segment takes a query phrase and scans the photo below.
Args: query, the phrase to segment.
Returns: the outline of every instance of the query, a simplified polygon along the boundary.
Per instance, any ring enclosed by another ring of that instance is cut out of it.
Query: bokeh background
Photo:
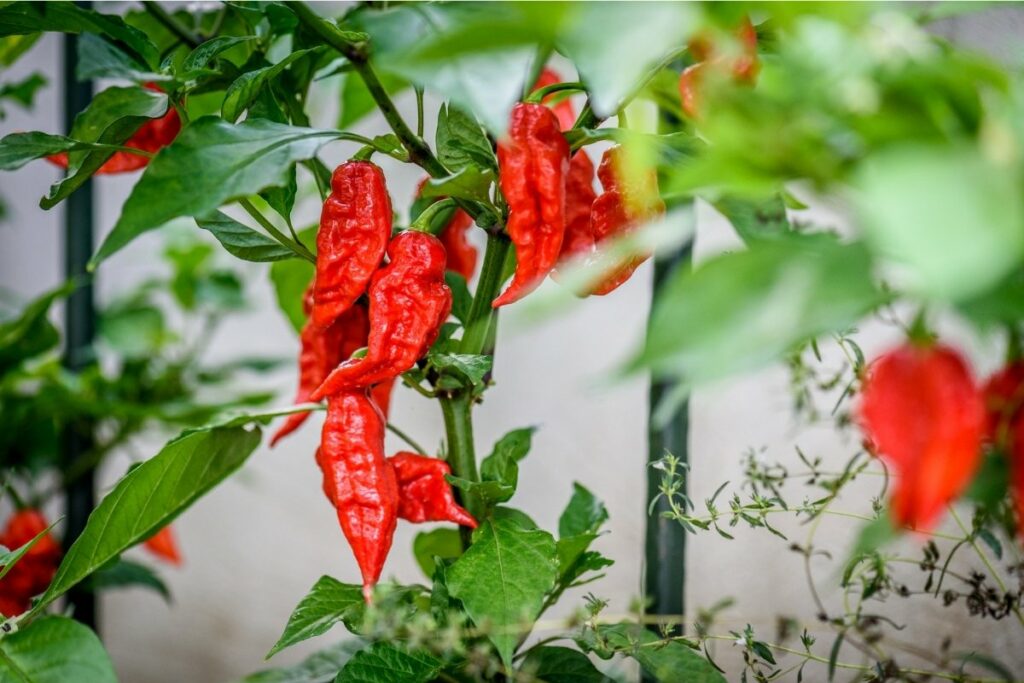
[[[174,596],[169,606],[155,593],[136,588],[110,593],[102,599],[100,629],[122,681],[144,683],[231,681],[259,668],[296,603],[323,573],[351,582],[359,575],[330,507],[320,493],[320,475],[313,460],[320,418],[315,416],[305,428],[273,451],[262,446],[240,473],[204,498],[175,523],[187,562],[182,569],[160,569]],[[538,425],[533,451],[521,465],[520,491],[510,504],[528,511],[543,527],[552,529],[577,480],[603,499],[610,513],[609,532],[595,546],[616,562],[604,579],[564,599],[556,618],[581,605],[585,591],[610,600],[609,613],[625,614],[641,592],[645,511],[647,383],[643,377],[610,383],[607,378],[640,341],[651,297],[651,265],[611,296],[581,301],[556,320],[532,325],[513,309],[502,319],[494,374],[497,384],[476,413],[477,451],[485,455],[496,438],[515,426]],[[742,458],[751,448],[799,469],[794,446],[829,463],[842,463],[858,446],[828,427],[804,428],[793,417],[788,372],[780,366],[696,392],[691,403],[691,496],[700,502],[727,480],[733,490],[742,479]],[[800,555],[788,550],[788,543],[765,532],[737,529],[733,542],[709,533],[689,538],[686,592],[690,615],[729,596],[736,603],[720,615],[715,631],[741,630],[748,622],[765,639],[775,639],[778,617],[795,617],[828,644],[832,633],[816,621]],[[0,285],[11,297],[27,299],[59,284],[62,271],[62,206],[44,213],[37,202],[61,171],[42,161],[0,177],[0,191],[8,213],[0,224]],[[244,274],[251,307],[220,327],[203,357],[210,365],[247,355],[287,358],[280,370],[246,378],[254,387],[278,389],[282,406],[292,397],[296,337],[275,303],[264,264],[230,263]],[[1009,623],[968,619],[963,601],[944,609],[939,602],[890,598],[881,611],[909,627],[898,637],[931,650],[953,634],[960,648],[980,647],[1024,675],[1024,643]],[[61,132],[61,40],[48,35],[3,77],[14,81],[38,70],[51,81],[30,112],[11,107],[0,134],[29,129]],[[1014,64],[1021,62],[1024,8],[1004,5],[938,24],[938,32]],[[159,271],[167,230],[147,234],[103,265],[97,276],[97,295],[105,301]],[[818,588],[827,604],[836,605],[838,562],[848,550],[860,523],[829,517],[817,535],[819,545],[834,556],[813,561]],[[439,445],[443,430],[438,407],[399,387],[393,403],[393,421],[428,446]],[[112,227],[137,175],[102,177],[95,182],[98,240]],[[697,208],[696,259],[740,245],[724,220],[707,205]],[[423,579],[410,551],[417,527],[400,525],[386,574],[406,583]],[[970,351],[978,373],[992,371],[1002,354],[991,342],[969,336],[951,319],[941,332]],[[385,158],[383,164],[396,207],[406,209],[421,174]],[[314,125],[333,126],[338,114],[339,77],[319,83]],[[855,336],[870,357],[899,338],[896,329],[871,320]],[[796,191],[814,207],[801,217],[848,230],[845,209]],[[852,487],[836,509],[864,512],[876,488],[870,479]],[[275,656],[274,664],[296,661],[344,632],[338,631]],[[122,453],[100,473],[104,490],[122,474],[130,459]],[[320,204],[306,192],[296,225],[315,222]],[[351,144],[334,143],[322,155],[333,166],[355,151]],[[795,541],[803,542],[808,527],[780,516],[777,525]],[[720,641],[715,658],[726,666],[739,660],[738,648]],[[384,120],[371,116],[355,127],[366,136],[385,132]],[[164,440],[158,435],[132,445],[138,455],[154,454]],[[411,91],[397,99],[406,117],[415,115]],[[918,555],[921,542],[910,538],[901,545],[902,555]],[[807,680],[825,680],[824,667],[806,669]],[[440,103],[427,97],[428,126]],[[919,584],[924,578],[910,565],[906,578]],[[964,553],[958,561],[966,569],[978,560]],[[796,482],[789,492],[798,501],[804,496]],[[402,445],[389,434],[389,452]],[[825,366],[838,363],[826,352]]]

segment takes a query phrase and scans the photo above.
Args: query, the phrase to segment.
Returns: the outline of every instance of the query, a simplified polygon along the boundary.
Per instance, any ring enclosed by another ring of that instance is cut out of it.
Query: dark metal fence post
[[[79,286],[66,302],[64,335],[65,339],[64,365],[70,370],[76,371],[93,362],[92,345],[95,329],[95,315],[92,284],[85,277],[87,263],[93,251],[93,235],[94,211],[92,182],[88,181],[67,198],[64,208],[64,270],[66,278],[79,280]],[[66,548],[80,535],[95,504],[95,472],[90,469],[69,483],[65,491],[66,511],[66,532],[64,542]],[[79,82],[74,78],[77,49],[77,35],[65,34],[63,38],[64,130],[69,132],[75,116],[88,105],[92,97],[92,81]],[[78,461],[91,447],[93,425],[78,423],[68,426],[64,435],[64,460],[68,463]],[[68,602],[73,608],[75,618],[92,628],[96,625],[95,595],[88,588],[76,588],[68,593]]]

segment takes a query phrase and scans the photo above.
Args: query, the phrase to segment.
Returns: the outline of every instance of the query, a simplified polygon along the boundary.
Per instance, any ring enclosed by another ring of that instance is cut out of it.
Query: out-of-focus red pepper
[[[167,525],[160,530],[144,542],[145,549],[160,559],[172,565],[179,566],[183,564],[183,557],[180,551],[176,536],[171,526]]]

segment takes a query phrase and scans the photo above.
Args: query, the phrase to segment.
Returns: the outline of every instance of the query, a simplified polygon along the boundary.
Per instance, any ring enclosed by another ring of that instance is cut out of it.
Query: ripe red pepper
[[[892,516],[898,524],[920,530],[931,529],[945,506],[965,489],[979,465],[986,420],[983,397],[958,351],[939,345],[923,346],[907,344],[883,355],[871,364],[865,379],[861,407],[861,421],[872,448],[895,471],[896,479],[891,501]]]
[[[477,526],[475,519],[463,508],[455,502],[451,487],[445,479],[446,475],[450,474],[450,467],[444,460],[423,456],[409,452],[400,452],[387,459],[395,473],[399,490],[399,501],[398,514],[400,518],[416,523],[435,521],[448,521],[472,528]]]
[[[644,222],[665,211],[665,206],[659,195],[656,171],[652,169],[637,179],[623,172],[622,147],[612,147],[605,152],[597,173],[605,191],[593,201],[590,219],[595,246],[599,248],[608,241],[629,233]],[[649,258],[651,254],[639,254],[620,263],[591,289],[591,294],[604,295],[614,290],[631,277],[636,268]]]
[[[392,231],[392,208],[383,173],[379,167],[367,161],[349,161],[338,166],[331,177],[332,192],[323,205],[317,239],[317,257],[312,320],[317,327],[326,328],[352,307],[363,293],[383,258]]]
[[[566,131],[571,129],[575,123],[576,114],[570,99],[566,97],[559,99],[560,94],[552,93],[543,98],[542,102],[551,108],[559,122],[561,130]],[[561,83],[563,79],[555,70],[545,67],[538,77],[533,89],[535,91],[541,88]]]
[[[1024,537],[1024,361],[1019,360],[1008,365],[993,375],[986,382],[983,390],[988,417],[987,438],[1008,457],[1010,469],[1010,489],[1016,505],[1017,515],[1018,534]]]
[[[478,259],[478,249],[467,240],[467,235],[474,224],[472,217],[461,209],[456,209],[447,223],[438,235],[447,255],[447,269],[463,276],[468,282],[475,273]],[[424,178],[418,185],[416,194],[418,198],[429,178]],[[438,197],[433,201],[440,201],[444,197]]]
[[[356,303],[326,328],[317,327],[309,316],[300,334],[299,384],[294,403],[299,404],[309,402],[311,394],[337,365],[348,358],[358,349],[364,346],[368,337],[369,325],[366,307]],[[269,442],[272,447],[284,437],[299,428],[309,416],[309,412],[290,414]],[[304,309],[308,317],[312,309],[312,299],[313,285],[311,284],[304,299]],[[386,404],[382,407],[386,415],[386,405],[387,394],[382,394]]]
[[[700,112],[700,99],[699,92],[702,79],[708,67],[718,67],[726,65],[723,57],[716,56],[712,43],[705,37],[697,37],[689,43],[689,51],[697,63],[688,67],[681,73],[678,85],[684,114],[692,118],[697,118]],[[756,30],[749,18],[745,16],[736,31],[736,35],[741,43],[742,53],[727,65],[733,79],[737,82],[751,84],[755,82],[760,69],[760,62],[758,56],[758,43]]]
[[[161,529],[155,534],[146,540],[143,544],[146,550],[162,560],[174,566],[180,566],[183,562],[183,557],[180,551],[175,534],[170,524]]]
[[[593,203],[597,196],[593,186],[595,171],[593,163],[585,151],[581,149],[572,156],[566,183],[565,233],[558,261],[565,261],[592,252],[594,248],[594,235],[591,223],[591,212]]]
[[[393,379],[410,369],[429,350],[451,310],[452,295],[444,279],[446,257],[443,247],[438,239],[426,233],[407,230],[395,237],[388,248],[389,263],[374,275],[369,288],[369,307],[370,329],[367,355],[349,360],[338,366],[312,394],[310,399],[315,401],[343,390],[369,387]]]
[[[124,142],[123,146],[149,152],[154,154],[174,140],[181,129],[181,122],[176,109],[169,104],[167,113],[162,117],[145,122],[128,140]],[[98,175],[131,172],[145,167],[150,161],[149,157],[117,150],[94,174]],[[68,168],[68,153],[62,152],[46,158],[62,168]],[[144,87],[159,92],[160,90],[155,84],[149,83]]]
[[[324,475],[323,490],[335,507],[342,530],[352,549],[362,575],[364,597],[369,603],[373,587],[378,581],[391,546],[398,515],[398,486],[394,470],[384,458],[384,417],[365,390],[351,390],[332,395],[328,400],[328,410],[316,459]]]
[[[509,208],[507,231],[515,249],[517,264],[513,279],[503,293],[491,303],[496,308],[518,300],[536,288],[555,266],[560,254],[565,231],[566,181],[569,165],[569,147],[559,128],[559,122],[551,110],[541,104],[519,103],[513,109],[507,139],[498,144],[499,182]]]
[[[31,603],[31,598],[43,592],[53,579],[61,558],[60,546],[51,534],[46,534],[15,564],[0,582],[0,613],[9,618],[27,611]],[[38,510],[28,508],[15,512],[0,535],[0,544],[13,550],[29,542],[49,526],[45,517]]]

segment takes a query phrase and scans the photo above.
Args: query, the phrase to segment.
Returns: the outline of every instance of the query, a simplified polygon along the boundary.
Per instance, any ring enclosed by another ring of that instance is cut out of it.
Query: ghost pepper
[[[328,327],[355,304],[356,300],[364,293],[371,278],[383,259],[392,231],[392,208],[383,173],[379,167],[367,161],[349,161],[337,167],[331,179],[332,192],[323,205],[317,237],[316,273],[313,292],[312,323],[318,327]]]
[[[180,566],[183,562],[183,558],[174,532],[170,524],[165,526],[144,542],[145,549],[160,559],[174,566]]]
[[[398,514],[401,519],[416,523],[432,521],[448,521],[472,528],[477,526],[476,522],[470,514],[455,502],[451,486],[444,477],[451,473],[448,463],[442,460],[407,452],[400,452],[388,459],[388,463],[394,470],[399,490],[399,501]]]
[[[566,179],[569,167],[569,146],[560,131],[558,119],[546,106],[538,104],[520,103],[513,108],[507,139],[498,144],[499,182],[509,209],[507,232],[514,246],[517,262],[512,282],[491,304],[495,308],[517,301],[537,287],[556,265],[560,254],[565,231]]]
[[[53,579],[61,558],[61,548],[51,534],[47,533],[37,541],[0,581],[0,613],[9,618],[21,614],[29,609],[33,597],[43,592]],[[35,509],[28,508],[15,512],[0,535],[0,544],[12,550],[19,548],[47,529],[49,525],[42,513]]]
[[[892,516],[897,523],[918,530],[930,530],[945,506],[965,489],[979,465],[982,440],[986,425],[985,407],[981,392],[975,383],[965,361],[956,350],[937,344],[920,345],[908,343],[883,355],[871,364],[865,377],[860,412],[862,426],[872,450],[894,470],[896,476],[891,501]]]
[[[452,294],[445,282],[445,253],[439,239],[423,232],[407,231],[395,236],[388,248],[389,263],[373,276],[368,293],[370,328],[367,354],[363,357],[352,359],[339,365],[311,395],[311,400],[318,400],[343,390],[368,387],[393,379],[410,369],[429,350],[451,310]]]

